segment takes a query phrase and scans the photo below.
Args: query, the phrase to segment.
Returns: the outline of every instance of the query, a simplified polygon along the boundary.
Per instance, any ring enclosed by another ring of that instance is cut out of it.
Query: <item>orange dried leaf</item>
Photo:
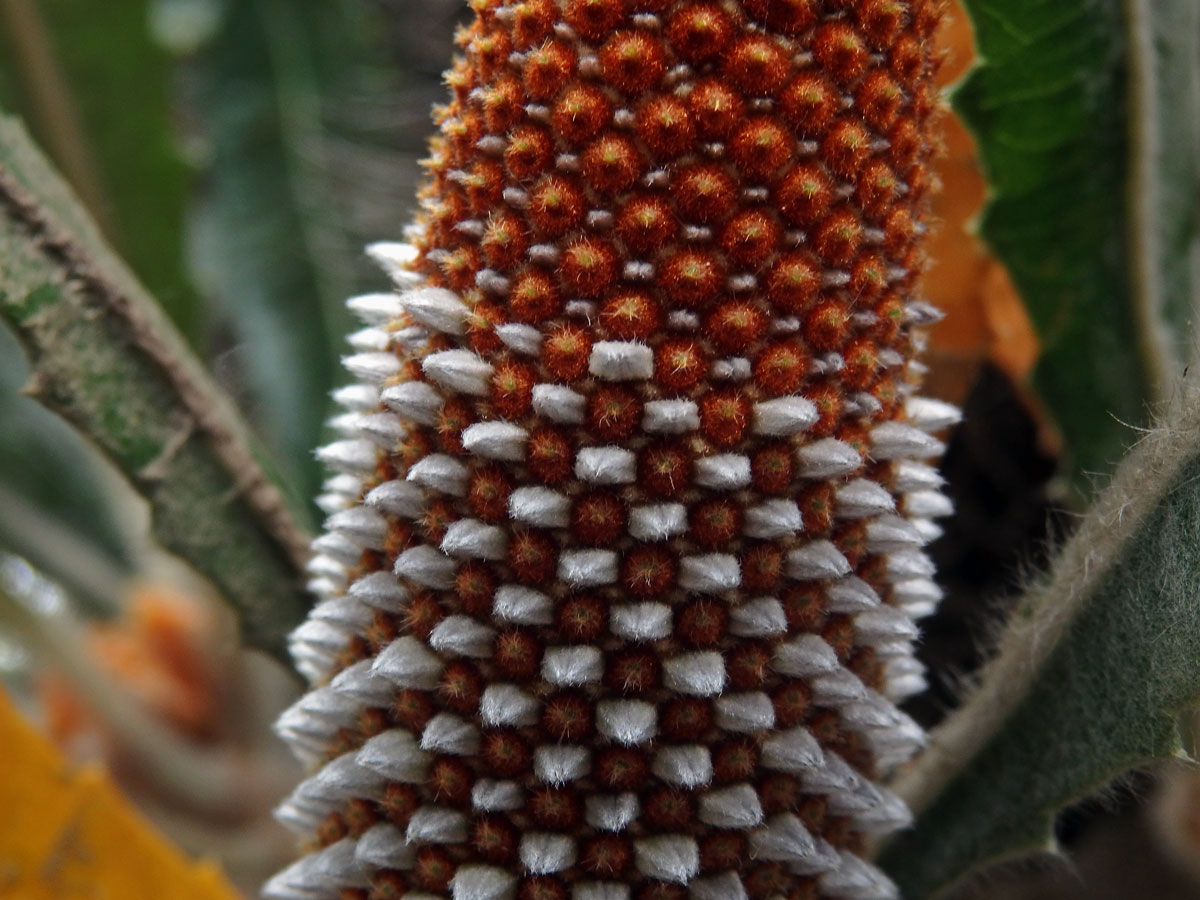
[[[4,764],[0,769],[0,808],[5,814],[0,830],[0,893],[25,900],[57,900],[109,897],[126,900],[241,900],[214,864],[191,861],[151,827],[114,786],[106,774],[96,767],[73,768],[37,731],[26,722],[6,694],[0,690],[0,741]]]

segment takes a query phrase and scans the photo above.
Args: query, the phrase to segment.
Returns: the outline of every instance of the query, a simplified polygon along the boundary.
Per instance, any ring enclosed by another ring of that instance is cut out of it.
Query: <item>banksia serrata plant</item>
[[[934,106],[932,37],[941,13],[937,0],[476,0],[438,123],[422,214],[407,243],[374,247],[400,290],[350,301],[366,324],[346,365],[361,383],[340,392],[346,437],[320,452],[337,474],[322,501],[331,514],[311,567],[319,602],[291,648],[315,687],[279,720],[279,731],[314,769],[279,812],[308,842],[306,856],[268,883],[268,898],[452,897],[456,900],[631,900],[895,897],[895,887],[863,858],[872,840],[907,822],[905,806],[877,782],[921,744],[921,730],[893,705],[924,685],[910,643],[939,596],[923,546],[947,508],[928,460],[942,449],[931,433],[953,422],[953,409],[915,396],[922,330],[937,314],[917,297]]]

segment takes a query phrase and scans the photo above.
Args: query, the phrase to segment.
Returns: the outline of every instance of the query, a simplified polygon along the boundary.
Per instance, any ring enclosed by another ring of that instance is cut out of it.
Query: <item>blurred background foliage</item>
[[[441,79],[454,29],[469,13],[458,0],[0,0],[0,108],[21,115],[117,249],[239,406],[268,451],[298,520],[315,529],[320,472],[312,452],[321,442],[328,394],[342,379],[338,363],[351,324],[342,305],[348,295],[385,288],[360,248],[374,240],[399,240],[412,214],[432,105],[446,98]],[[143,507],[72,429],[18,392],[28,372],[16,342],[0,327],[0,678],[73,756],[107,760],[127,794],[187,851],[219,857],[235,881],[249,894],[293,849],[269,814],[296,774],[290,763],[268,725],[296,688],[276,666],[238,651],[233,626],[205,587],[146,543]],[[938,676],[911,711],[931,725],[956,703],[958,679],[979,665],[981,642],[1018,586],[1018,571],[1041,560],[1048,533],[1069,528],[1068,511],[1132,432],[1106,419],[1103,452],[1086,455],[1086,473],[1030,388],[1043,340],[1001,264],[968,231],[986,195],[975,147],[963,127],[947,117],[928,295],[949,314],[932,337],[930,388],[967,410],[942,467],[958,510],[952,530],[934,547],[948,598],[928,623],[923,657]],[[1060,833],[1102,872],[1116,835],[1149,854],[1182,844],[1175,857],[1200,860],[1200,837],[1162,811],[1144,813],[1144,787],[1065,815]],[[979,896],[1072,896],[1078,884],[1024,873]],[[944,85],[960,78],[972,57],[970,26],[960,14],[948,31]],[[1190,896],[1198,882],[1181,875],[1156,887],[1156,897]],[[1092,897],[1125,896],[1102,875],[1087,882]],[[1200,788],[1176,779],[1166,798],[1196,797]],[[166,760],[195,760],[191,781]],[[145,715],[164,727],[145,729]]]

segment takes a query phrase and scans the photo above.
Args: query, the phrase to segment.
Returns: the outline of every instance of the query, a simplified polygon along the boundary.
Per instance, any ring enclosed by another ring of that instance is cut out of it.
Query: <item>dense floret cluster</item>
[[[924,685],[910,642],[940,596],[922,548],[947,510],[930,459],[955,411],[915,396],[921,331],[937,314],[917,298],[932,111],[936,0],[478,0],[438,123],[422,213],[408,243],[374,247],[400,290],[350,301],[366,324],[346,365],[361,383],[340,392],[346,437],[321,451],[336,475],[322,500],[331,515],[312,567],[319,603],[292,648],[316,687],[281,718],[278,730],[314,768],[279,814],[310,841],[309,854],[267,885],[274,900],[425,898],[464,900],[805,900],[885,900],[895,888],[861,857],[872,839],[907,822],[905,806],[875,782],[921,744],[921,730],[893,705]]]

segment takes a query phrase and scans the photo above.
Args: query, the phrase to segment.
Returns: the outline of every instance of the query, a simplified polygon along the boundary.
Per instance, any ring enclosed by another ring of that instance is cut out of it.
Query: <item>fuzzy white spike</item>
[[[376,657],[371,670],[372,674],[386,679],[398,687],[406,689],[431,690],[437,687],[443,667],[443,661],[422,642],[410,634],[397,638],[387,645]]]
[[[394,696],[394,687],[390,682],[372,672],[374,659],[367,659],[355,663],[338,673],[330,684],[330,688],[338,694],[354,702],[366,705],[386,706]]]
[[[320,603],[310,611],[311,617],[356,633],[361,633],[374,620],[374,611],[356,599],[344,594],[337,594]]]
[[[870,646],[876,646],[915,639],[920,632],[905,613],[891,606],[882,605],[876,608],[865,611],[855,616],[854,623],[856,642]]]
[[[493,613],[500,620],[518,624],[535,625],[547,625],[553,621],[553,603],[547,595],[526,587],[515,585],[503,585],[497,589],[494,600]]]
[[[775,721],[774,705],[766,694],[758,692],[736,694],[725,694],[717,697],[715,721],[718,727],[737,732],[753,732],[773,728]]]
[[[426,375],[448,390],[480,397],[487,396],[490,391],[490,384],[493,373],[493,366],[469,350],[454,349],[432,353],[422,361],[422,368]]]
[[[780,673],[791,677],[808,678],[834,671],[840,667],[836,652],[817,634],[801,634],[776,646],[771,664]]]
[[[517,877],[504,869],[492,866],[471,864],[458,867],[451,882],[451,900],[512,900],[515,896]]]
[[[851,445],[833,438],[826,438],[799,447],[796,452],[798,467],[798,473],[801,477],[813,479],[826,479],[843,476],[852,473],[862,465],[863,461],[861,454]]]
[[[343,535],[332,533],[325,533],[313,541],[311,547],[314,552],[343,565],[349,567],[356,565],[361,557],[362,551],[361,545]]]
[[[875,426],[871,432],[871,456],[880,460],[912,459],[917,460],[940,456],[944,450],[944,444],[918,428],[895,421],[888,421]]]
[[[437,653],[466,656],[476,658],[487,658],[491,656],[495,633],[492,628],[467,615],[455,614],[442,619],[433,629],[429,637],[429,644]]]
[[[891,553],[886,557],[885,572],[887,579],[893,583],[904,581],[910,579],[925,579],[932,578],[935,572],[935,568],[931,560],[925,553],[914,550],[905,550]]]
[[[428,383],[420,381],[407,381],[385,387],[380,394],[380,400],[390,409],[396,413],[419,424],[432,427],[437,425],[439,416],[444,404],[444,399],[440,393]]]
[[[427,545],[418,545],[402,552],[398,557],[393,570],[398,577],[409,579],[427,587],[448,591],[454,587],[457,568],[456,563],[436,549]]]
[[[354,383],[337,389],[331,393],[331,397],[338,406],[354,412],[369,412],[377,409],[380,401],[380,392],[375,386]]]
[[[350,334],[346,340],[354,350],[361,352],[382,352],[388,350],[390,339],[388,332],[381,328],[375,327],[366,327]]]
[[[681,835],[658,835],[636,841],[634,845],[635,864],[638,870],[648,878],[685,884],[699,872],[699,850],[696,841],[692,837]]]
[[[576,841],[568,835],[547,833],[529,833],[522,836],[519,848],[519,856],[526,870],[533,874],[547,874],[562,871],[574,865],[577,857]]]
[[[681,655],[667,660],[663,663],[664,683],[669,689],[684,694],[698,696],[713,696],[723,691],[726,681],[726,673],[724,659],[721,653],[714,651],[703,651]]]
[[[962,418],[961,411],[954,405],[932,398],[913,396],[905,400],[905,415],[911,425],[924,431],[935,432],[958,424]]]
[[[894,476],[894,489],[899,492],[905,493],[928,490],[937,492],[944,484],[944,480],[935,468],[926,464],[907,460],[900,460],[895,463],[893,468]]]
[[[690,790],[707,784],[713,779],[713,768],[709,749],[701,745],[676,745],[662,747],[656,752],[652,765],[652,772],[661,780]]]
[[[390,823],[382,822],[371,827],[359,838],[355,852],[356,858],[360,863],[375,867],[402,870],[409,870],[414,867],[416,860],[416,849],[406,844],[404,832]]]
[[[408,471],[407,480],[425,488],[454,496],[460,496],[466,492],[469,473],[465,465],[445,454],[431,454],[417,461]]]
[[[399,298],[400,303],[413,320],[433,331],[457,335],[465,334],[471,310],[453,291],[430,286],[404,292]]]
[[[877,554],[887,553],[921,546],[925,543],[920,531],[907,519],[893,515],[883,515],[867,523],[866,535],[867,539],[867,552]]]
[[[548,647],[543,655],[541,671],[543,679],[551,684],[573,686],[598,682],[603,674],[604,660],[603,653],[598,647],[586,646]]]
[[[541,781],[556,785],[581,778],[587,775],[591,768],[591,756],[587,747],[567,745],[541,745],[534,750],[534,774]]]
[[[466,816],[454,810],[435,806],[422,806],[415,811],[409,820],[405,834],[405,840],[410,844],[426,843],[437,844],[466,842],[468,835],[468,824]]]
[[[657,640],[668,637],[672,630],[672,611],[668,605],[656,603],[618,604],[612,608],[610,616],[610,627],[614,635],[627,640],[639,642]]]
[[[902,608],[911,616],[916,617],[928,614],[934,610],[943,597],[943,591],[935,582],[927,578],[915,578],[898,582],[893,586],[892,597],[893,603]]]
[[[596,726],[600,734],[620,744],[631,745],[643,744],[653,739],[657,731],[657,710],[654,705],[643,701],[631,700],[601,700],[596,705]]]
[[[303,623],[291,632],[289,636],[290,643],[325,649],[337,653],[346,645],[347,636],[344,630],[332,626],[325,622],[310,619]]]
[[[471,802],[475,809],[492,812],[518,810],[524,805],[524,793],[519,783],[505,780],[496,780],[483,778],[476,781],[472,788]]]
[[[771,817],[763,827],[750,834],[750,853],[753,858],[786,862],[802,860],[815,855],[816,845],[812,837],[798,817],[790,813],[781,813]]]
[[[938,490],[920,490],[907,493],[903,499],[904,511],[910,516],[921,518],[939,518],[948,516],[953,513],[953,502]]]
[[[831,541],[825,540],[817,540],[809,543],[789,553],[787,557],[787,574],[792,578],[799,580],[821,580],[839,577],[848,574],[851,568],[847,560]]]
[[[746,510],[743,531],[749,538],[776,539],[788,537],[802,530],[803,526],[800,509],[795,501],[791,499],[780,498],[768,500]]]
[[[876,482],[861,477],[838,488],[836,492],[836,513],[839,517],[851,519],[864,518],[894,511],[896,503],[890,492]]]
[[[366,254],[394,280],[403,275],[403,280],[406,284],[411,276],[417,275],[407,269],[419,259],[419,252],[413,244],[402,242],[380,242],[371,243],[365,249]]]
[[[639,811],[639,803],[637,795],[632,792],[613,795],[591,795],[585,798],[585,819],[593,828],[606,831],[621,831],[635,820]]]
[[[899,900],[900,894],[895,885],[880,871],[851,853],[839,850],[839,864],[821,876],[819,884],[823,895],[840,897],[846,900]]]
[[[605,446],[581,448],[576,455],[575,468],[576,477],[582,481],[594,484],[632,484],[636,478],[636,456],[633,451],[617,447]]]
[[[532,403],[534,411],[538,415],[563,424],[580,424],[584,421],[586,410],[586,397],[563,385],[549,384],[538,384],[532,388]]]
[[[701,796],[699,802],[698,817],[702,822],[719,828],[742,829],[751,828],[761,823],[763,818],[763,813],[757,792],[748,784],[740,784],[709,791]]]
[[[741,879],[735,871],[728,871],[720,874],[696,879],[688,885],[689,900],[749,900]]]
[[[663,503],[636,507],[630,511],[628,528],[631,536],[640,541],[654,541],[663,540],[685,533],[688,527],[687,508],[681,503]]]
[[[766,768],[796,774],[824,765],[824,755],[817,741],[807,729],[802,726],[797,726],[787,730],[773,733],[763,741],[761,763]]]
[[[787,629],[787,620],[785,610],[778,599],[766,597],[749,600],[732,608],[730,612],[730,632],[736,636],[750,638],[766,637],[784,633]]]
[[[589,370],[592,375],[605,381],[644,380],[651,378],[654,373],[654,352],[648,345],[633,342],[599,341],[593,345],[589,361]]]
[[[802,432],[813,425],[819,418],[815,405],[805,398],[798,396],[788,396],[754,403],[754,432],[759,435],[789,437]]]
[[[856,576],[848,575],[830,584],[827,593],[826,611],[833,613],[852,615],[878,606],[881,602],[879,596],[869,584]]]
[[[810,679],[809,684],[812,689],[814,701],[819,705],[832,708],[840,708],[851,703],[863,700],[866,696],[866,689],[859,678],[850,670],[840,667],[833,671]]]
[[[524,355],[539,356],[541,352],[542,342],[542,333],[534,326],[517,323],[506,323],[497,326],[496,333],[499,338],[510,350]]]
[[[516,488],[510,495],[508,505],[509,513],[514,520],[538,527],[547,528],[566,528],[570,522],[571,501],[568,497],[549,488],[538,486]]]
[[[441,544],[441,550],[448,555],[457,558],[467,559],[502,560],[506,557],[508,543],[507,532],[501,527],[489,525],[476,519],[463,519],[451,523],[447,528]]]
[[[359,432],[377,446],[389,452],[396,448],[409,431],[403,422],[396,414],[389,412],[382,412],[361,417],[359,424]]]
[[[705,594],[719,593],[739,587],[741,580],[740,565],[736,556],[729,554],[706,554],[698,556],[685,557],[680,560],[678,581],[681,588],[690,592]]]
[[[364,439],[338,441],[324,446],[315,451],[318,460],[330,468],[350,475],[365,476],[374,472],[378,459],[378,451],[373,443]]]
[[[572,587],[577,588],[602,585],[614,583],[618,576],[618,557],[615,551],[591,549],[562,551],[558,560],[558,578]]]
[[[645,403],[643,411],[642,429],[652,433],[681,434],[697,430],[700,424],[698,404],[689,400],[650,400]]]
[[[478,754],[481,734],[474,724],[450,713],[441,712],[435,715],[426,724],[421,736],[420,745],[422,749],[431,752],[466,756]]]
[[[347,308],[365,324],[381,326],[386,325],[398,318],[402,314],[403,310],[399,295],[394,293],[370,293],[349,298],[346,302]]]
[[[408,519],[415,519],[423,513],[426,505],[424,492],[417,483],[398,480],[391,480],[382,483],[370,491],[364,498],[364,503],[369,507],[382,513]]]
[[[382,549],[387,527],[385,519],[377,512],[369,508],[359,506],[338,512],[329,517],[325,523],[325,530],[340,534],[361,546],[377,550]]]
[[[629,885],[618,882],[577,882],[571,886],[571,900],[630,900],[631,890]]]
[[[371,607],[391,612],[399,612],[408,597],[408,591],[400,583],[392,572],[378,571],[364,576],[349,586],[347,595]]]
[[[539,706],[538,700],[514,684],[492,684],[485,689],[480,702],[480,717],[485,725],[491,727],[532,725],[536,723]]]
[[[402,362],[394,352],[369,352],[355,354],[342,358],[342,365],[354,377],[363,382],[374,385],[380,385],[399,374]]]
[[[695,464],[695,481],[697,485],[715,490],[735,490],[749,486],[751,480],[751,465],[748,457],[735,454],[722,454],[698,459]]]
[[[484,458],[505,461],[520,461],[524,459],[529,436],[525,429],[518,425],[509,422],[490,421],[472,424],[462,431],[462,445],[468,452]]]
[[[421,749],[415,737],[408,731],[401,729],[392,729],[370,737],[358,751],[355,758],[359,766],[374,771],[392,780],[413,784],[422,784],[427,776],[431,757]]]

